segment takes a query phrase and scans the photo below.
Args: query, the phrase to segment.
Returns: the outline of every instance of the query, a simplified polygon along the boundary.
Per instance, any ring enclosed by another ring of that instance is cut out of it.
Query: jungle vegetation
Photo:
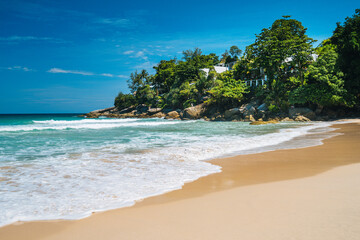
[[[266,103],[273,111],[286,111],[290,106],[327,107],[335,108],[340,107],[354,108],[359,107],[360,93],[360,9],[356,9],[354,15],[346,18],[344,23],[337,23],[333,36],[314,47],[316,41],[305,34],[307,30],[300,21],[287,16],[277,20],[269,27],[264,29],[257,35],[254,43],[246,47],[244,52],[234,45],[220,57],[213,53],[205,55],[199,48],[183,51],[183,59],[161,60],[154,68],[155,74],[151,75],[146,70],[136,71],[130,75],[128,82],[130,93],[120,93],[115,99],[115,106],[120,109],[139,104],[144,104],[154,107],[181,109],[204,102],[225,109],[238,106],[243,102],[247,102],[254,98]],[[219,63],[236,63],[231,70],[218,75],[214,70],[214,66]],[[267,80],[264,85],[248,87],[243,80],[264,78],[266,74]],[[204,68],[210,69],[208,75],[200,69]]]

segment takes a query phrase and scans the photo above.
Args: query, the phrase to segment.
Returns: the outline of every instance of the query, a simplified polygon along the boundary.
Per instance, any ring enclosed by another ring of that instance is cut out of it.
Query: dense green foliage
[[[273,23],[271,27],[263,29],[259,35],[256,35],[255,43],[247,47],[246,51],[249,58],[254,60],[254,65],[259,68],[262,67],[270,80],[275,80],[283,82],[289,79],[290,68],[291,70],[302,79],[304,71],[311,61],[311,54],[313,53],[312,44],[315,41],[306,35],[306,30],[299,21],[292,19],[288,19],[288,15],[286,18],[277,20]]]
[[[196,48],[193,50],[187,50],[183,52],[183,60],[178,60],[174,59],[168,60],[161,60],[159,64],[153,68],[157,71],[154,75],[150,75],[146,70],[142,70],[139,74],[138,72],[132,73],[128,82],[131,92],[134,96],[137,104],[145,104],[158,107],[179,108],[185,108],[203,101],[204,96],[209,95],[208,91],[215,85],[216,73],[212,70],[213,66],[219,63],[219,58],[216,54],[203,55],[200,49]],[[211,71],[207,74],[200,69],[207,68]],[[234,54],[239,54],[239,49],[233,49]]]
[[[116,98],[115,99],[114,104],[118,109],[122,109],[127,108],[135,104],[136,103],[135,98],[132,94],[125,94],[121,92],[120,92]]]
[[[154,76],[148,74],[147,70],[143,70],[139,73],[136,71],[130,75],[130,78],[128,82],[129,88],[130,88],[132,93],[135,97],[136,103],[149,104],[153,104],[156,100],[155,98],[156,94],[154,89],[152,86]]]
[[[293,88],[297,87],[297,83],[293,81],[296,77],[300,82],[304,82],[304,73],[312,61],[312,55],[313,51],[312,44],[315,41],[306,35],[306,30],[299,21],[286,17],[275,21],[270,28],[265,28],[256,38],[255,43],[246,48],[246,59],[249,63],[247,69],[236,69],[252,72],[254,76],[260,78],[267,74],[268,80],[268,90],[265,98],[269,104],[274,104],[283,109],[287,108],[288,104],[288,94]],[[237,73],[236,75],[247,75],[245,74]]]
[[[345,88],[359,99],[360,87],[360,9],[356,9],[355,13],[352,17],[348,17],[343,25],[338,23],[333,35],[331,38],[331,42],[337,47],[337,51],[339,55],[338,61],[339,67],[344,74],[345,82]]]
[[[208,103],[215,104],[219,106],[234,106],[238,105],[243,99],[245,93],[247,93],[247,88],[243,82],[239,80],[235,80],[231,71],[223,73],[219,75],[216,81],[215,86],[208,92],[212,95]]]
[[[164,108],[181,109],[204,102],[225,109],[256,99],[267,104],[271,112],[287,111],[291,105],[314,107],[337,107],[341,106],[354,107],[359,102],[360,84],[360,10],[356,10],[356,15],[346,19],[345,24],[338,23],[333,36],[314,49],[313,45],[316,41],[306,35],[307,29],[298,21],[287,16],[277,20],[268,28],[264,28],[256,37],[255,42],[246,48],[244,54],[237,46],[233,46],[219,57],[215,54],[203,54],[199,48],[183,51],[183,59],[161,60],[158,65],[154,67],[155,74],[151,75],[145,70],[131,74],[129,81],[130,94],[119,93],[115,100],[115,106],[122,108],[138,104],[144,104]],[[214,66],[220,62],[227,64],[236,62],[232,70],[219,74],[214,71]],[[246,86],[244,80],[265,79],[265,85],[257,86]],[[207,73],[201,69],[208,68]]]
[[[331,106],[346,105],[345,97],[347,92],[344,88],[344,82],[343,78],[344,74],[339,70],[337,65],[338,55],[335,50],[335,45],[325,43],[325,46],[320,46],[317,50],[319,55],[318,60],[311,65],[305,75],[305,80],[306,82],[290,93],[290,104],[300,104],[311,103],[323,106]]]

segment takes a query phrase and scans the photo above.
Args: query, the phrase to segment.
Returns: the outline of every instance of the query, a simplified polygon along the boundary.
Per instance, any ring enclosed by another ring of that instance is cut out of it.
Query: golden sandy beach
[[[360,123],[349,123],[336,125],[338,136],[325,140],[323,145],[301,149],[281,150],[257,154],[245,155],[211,161],[213,163],[222,166],[222,172],[204,177],[194,182],[186,184],[183,189],[147,199],[131,207],[94,214],[90,217],[75,221],[50,221],[19,223],[0,228],[0,240],[23,239],[122,239],[155,240],[234,239],[249,240],[294,239],[305,240],[360,239]]]

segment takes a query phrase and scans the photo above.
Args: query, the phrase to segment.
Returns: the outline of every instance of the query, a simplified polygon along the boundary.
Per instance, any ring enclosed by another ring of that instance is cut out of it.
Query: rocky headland
[[[282,121],[297,121],[301,122],[334,120],[339,118],[352,117],[356,114],[343,110],[337,111],[329,109],[317,108],[314,110],[304,107],[290,107],[288,112],[272,112],[267,108],[266,104],[254,101],[242,105],[238,107],[225,110],[220,110],[216,107],[208,105],[204,103],[198,105],[183,109],[152,108],[149,106],[142,104],[137,106],[133,106],[124,109],[120,109],[113,107],[92,111],[81,116],[89,118],[97,118],[101,117],[114,118],[159,118],[185,120],[203,119],[209,121],[237,121],[252,122],[252,125],[256,125],[281,122]]]

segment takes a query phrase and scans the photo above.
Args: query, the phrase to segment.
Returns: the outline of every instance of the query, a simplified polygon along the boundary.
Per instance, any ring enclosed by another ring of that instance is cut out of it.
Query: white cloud
[[[132,50],[129,50],[122,53],[125,55],[133,55],[129,57],[133,58],[140,58],[146,61],[148,60],[148,57],[145,55],[149,54],[152,55],[151,52],[145,49],[141,50],[136,52]]]
[[[48,37],[44,37],[28,36],[18,36],[14,35],[16,36],[0,37],[0,41],[3,42],[13,42],[30,41],[48,41],[58,43],[65,43],[66,41],[60,39]]]
[[[148,52],[147,50],[144,50],[136,52],[136,54],[132,57],[135,58],[140,58],[146,61],[148,60],[148,58],[145,53],[145,52],[148,53]]]
[[[8,67],[4,69],[11,70],[15,70],[26,71],[26,72],[30,71],[34,71],[34,70],[27,67],[19,66],[11,66],[13,67]]]
[[[46,72],[53,73],[58,73],[73,74],[77,74],[87,76],[97,76],[112,77],[110,78],[116,77],[123,78],[127,78],[127,76],[123,75],[116,75],[109,73],[103,73],[99,74],[91,72],[82,71],[76,70],[66,70],[59,68],[52,68]]]
[[[144,69],[148,71],[152,71],[150,70],[154,69],[152,68],[158,64],[153,62],[147,61],[145,62],[135,66],[134,68],[137,69]]]
[[[128,76],[124,75],[117,75],[117,77],[122,78],[130,78]]]
[[[129,19],[115,18],[99,18],[94,21],[97,23],[109,25],[111,25],[119,27],[127,27],[131,25],[131,21]]]
[[[135,52],[131,50],[128,51],[126,51],[122,54],[129,55],[133,53]]]
[[[73,70],[65,70],[58,68],[51,68],[51,69],[47,71],[50,73],[64,73],[77,74],[90,76],[91,75],[95,75],[94,73],[81,71]]]
[[[107,73],[103,73],[99,75],[109,77],[114,77],[114,75],[112,74]]]
[[[145,59],[146,61],[147,57],[144,55],[146,54],[142,51],[138,51],[135,56],[135,57]]]

